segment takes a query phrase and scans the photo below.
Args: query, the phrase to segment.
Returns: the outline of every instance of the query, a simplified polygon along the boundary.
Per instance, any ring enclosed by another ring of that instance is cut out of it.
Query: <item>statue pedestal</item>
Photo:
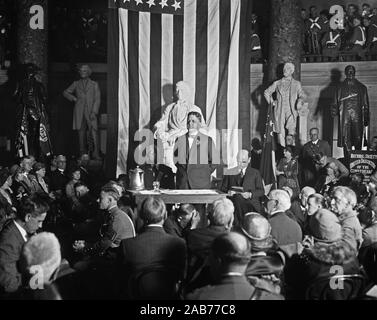
[[[308,103],[303,103],[301,107],[298,111],[299,117],[299,126],[298,130],[299,134],[298,139],[299,145],[303,145],[307,142],[308,130],[307,126],[308,120],[307,122],[309,113]]]

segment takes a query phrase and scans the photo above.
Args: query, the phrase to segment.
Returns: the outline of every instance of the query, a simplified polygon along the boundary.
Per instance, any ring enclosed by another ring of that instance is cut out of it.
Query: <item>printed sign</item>
[[[368,182],[372,173],[376,170],[377,164],[377,152],[367,151],[353,151],[351,152],[350,161],[350,174],[359,172],[363,174],[364,176],[364,182]]]

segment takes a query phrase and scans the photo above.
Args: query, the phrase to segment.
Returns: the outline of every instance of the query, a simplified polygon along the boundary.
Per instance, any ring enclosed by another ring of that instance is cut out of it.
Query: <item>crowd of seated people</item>
[[[274,188],[265,193],[260,173],[247,150],[240,150],[237,157],[238,167],[233,169],[223,178],[220,189],[228,195],[217,200],[207,208],[207,214],[201,215],[193,204],[183,203],[168,207],[161,198],[150,196],[136,209],[126,190],[128,182],[124,175],[109,181],[92,172],[88,156],[84,155],[71,163],[61,154],[48,164],[38,162],[31,156],[24,157],[17,165],[0,170],[0,299],[66,300],[73,299],[127,299],[234,300],[345,299],[374,299],[372,287],[376,285],[377,201],[377,171],[372,174],[368,183],[364,183],[362,174],[351,174],[342,162],[332,157],[327,142],[319,139],[317,129],[313,128],[310,133],[311,140],[300,149],[288,143],[277,163],[277,173],[283,177]]]

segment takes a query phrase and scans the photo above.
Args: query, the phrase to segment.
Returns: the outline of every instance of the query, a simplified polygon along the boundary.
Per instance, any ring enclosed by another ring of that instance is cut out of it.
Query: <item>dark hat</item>
[[[276,243],[275,242],[271,234],[271,226],[268,220],[258,213],[252,212],[248,212],[250,213],[246,213],[243,219],[241,229],[244,234],[249,240],[251,247],[251,251],[266,251],[274,247]]]
[[[36,172],[43,168],[45,168],[45,165],[44,164],[40,162],[36,162],[33,166],[33,171]]]
[[[320,209],[316,214],[311,217],[309,224],[309,228],[311,233],[315,240],[320,242],[331,243],[340,240],[342,236],[342,228],[339,220],[337,216],[332,212],[326,209]]]
[[[11,175],[10,170],[9,172],[8,168],[4,168],[0,170],[0,187],[4,185],[4,184]]]
[[[10,174],[12,175],[16,174],[15,173],[18,169],[19,168],[21,167],[17,164],[15,164],[11,166],[10,170]]]

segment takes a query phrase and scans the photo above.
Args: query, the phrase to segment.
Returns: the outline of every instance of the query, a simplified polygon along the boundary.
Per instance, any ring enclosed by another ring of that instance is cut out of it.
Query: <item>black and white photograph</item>
[[[168,318],[220,316],[237,319],[254,307],[244,300],[290,301],[377,300],[377,0],[0,0],[0,301],[72,300],[118,300],[128,302],[136,319],[156,317]]]

